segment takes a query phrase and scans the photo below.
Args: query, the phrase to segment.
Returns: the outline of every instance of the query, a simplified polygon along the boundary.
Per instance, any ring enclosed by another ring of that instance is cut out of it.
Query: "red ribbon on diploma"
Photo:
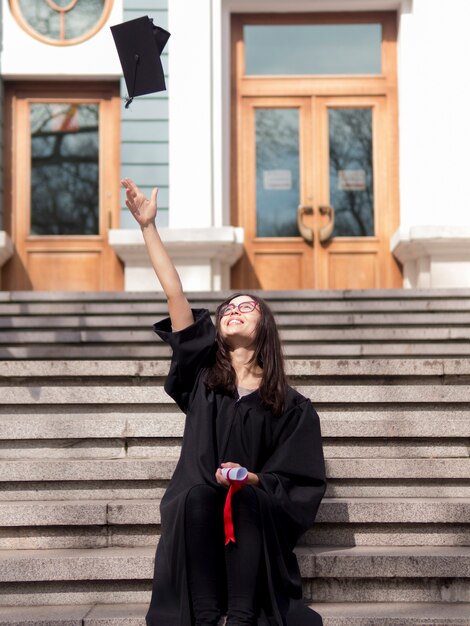
[[[236,543],[233,523],[232,510],[232,498],[235,493],[240,490],[248,479],[248,474],[243,479],[231,481],[226,498],[224,508],[224,519],[225,541],[225,545],[227,545],[231,542]],[[230,481],[230,475],[226,476]]]

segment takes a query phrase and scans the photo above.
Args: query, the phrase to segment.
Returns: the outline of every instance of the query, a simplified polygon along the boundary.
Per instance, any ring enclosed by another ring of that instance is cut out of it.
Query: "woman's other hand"
[[[126,189],[126,205],[134,217],[141,227],[144,227],[155,222],[157,211],[157,200],[158,188],[153,188],[151,195],[150,200],[143,194],[135,183],[130,178],[125,178],[121,181],[121,185]]]
[[[241,465],[237,463],[229,462],[221,463],[221,467],[217,469],[215,476],[217,482],[221,485],[226,487],[230,487],[231,481],[223,477],[221,470],[224,468],[232,468],[241,467]],[[248,471],[248,478],[244,484],[255,485],[259,485],[259,480],[258,476],[254,473]]]

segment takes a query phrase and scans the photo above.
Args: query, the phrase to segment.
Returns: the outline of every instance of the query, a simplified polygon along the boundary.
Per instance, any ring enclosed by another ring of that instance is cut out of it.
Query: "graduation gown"
[[[209,389],[203,380],[215,356],[215,328],[206,309],[193,309],[194,324],[180,331],[172,332],[169,317],[154,325],[155,332],[172,347],[173,354],[165,389],[186,415],[184,434],[180,458],[161,502],[161,536],[157,547],[151,600],[146,619],[147,626],[190,626],[194,624],[188,587],[185,542],[185,502],[187,494],[194,485],[204,483],[220,488],[215,478],[215,472],[222,462],[236,462],[258,475],[260,482],[254,489],[258,501],[263,541],[263,606],[257,626],[316,626],[322,623],[321,618],[303,603],[299,568],[293,549],[300,536],[311,527],[326,487],[325,474],[319,419],[310,401],[289,386],[284,414],[278,417],[263,407],[258,391],[239,398]]]

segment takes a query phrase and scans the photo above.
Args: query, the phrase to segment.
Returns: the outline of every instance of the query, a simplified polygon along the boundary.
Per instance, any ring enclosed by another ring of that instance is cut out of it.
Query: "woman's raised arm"
[[[166,295],[173,330],[180,330],[192,324],[194,320],[190,306],[182,288],[181,281],[176,269],[162,242],[155,223],[157,211],[157,199],[158,189],[154,187],[149,201],[131,179],[126,178],[121,181],[122,186],[126,189],[126,205],[140,226],[152,265]]]

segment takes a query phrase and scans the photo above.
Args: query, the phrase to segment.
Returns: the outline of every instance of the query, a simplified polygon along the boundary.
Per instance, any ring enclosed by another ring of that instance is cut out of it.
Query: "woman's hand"
[[[125,178],[121,181],[121,185],[126,189],[126,205],[142,228],[156,222],[155,221],[157,212],[157,200],[158,188],[154,188],[149,201],[135,183],[130,178]]]
[[[221,463],[221,467],[217,469],[215,476],[217,482],[221,485],[226,487],[230,487],[231,481],[223,477],[221,470],[223,468],[232,468],[241,467],[241,464],[231,462]],[[258,477],[255,473],[248,472],[248,477],[244,484],[254,485],[258,485],[260,481]]]

